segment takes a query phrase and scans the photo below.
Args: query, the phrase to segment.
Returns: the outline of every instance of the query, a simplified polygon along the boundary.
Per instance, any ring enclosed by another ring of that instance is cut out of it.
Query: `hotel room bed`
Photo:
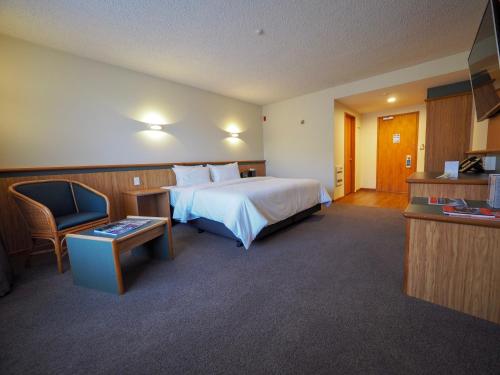
[[[200,229],[238,240],[248,249],[252,241],[263,237],[294,222],[298,221],[321,209],[321,204],[331,204],[331,199],[326,190],[318,181],[310,179],[288,179],[269,177],[256,177],[250,178],[202,184],[185,187],[163,187],[169,190],[171,204],[173,208],[173,219],[185,223],[189,222]]]

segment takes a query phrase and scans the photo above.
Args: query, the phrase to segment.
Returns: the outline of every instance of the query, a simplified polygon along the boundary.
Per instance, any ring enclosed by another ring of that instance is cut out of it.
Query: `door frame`
[[[344,196],[356,192],[355,184],[356,180],[355,176],[356,166],[356,144],[355,146],[356,140],[356,117],[350,113],[344,112]],[[346,119],[348,118],[352,119],[350,131],[350,145],[352,157],[352,161],[350,171],[350,177],[351,191],[348,193],[345,191],[346,171],[346,165],[348,161],[346,159],[346,123],[347,125]]]
[[[392,117],[407,115],[412,114],[416,114],[416,124],[417,130],[416,135],[417,133],[415,156],[415,169],[416,171],[418,156],[418,145],[419,127],[420,111],[410,111],[412,112],[407,112],[394,114],[390,114],[382,116],[377,116],[377,137],[376,160],[376,186],[375,190],[378,191],[379,173],[378,174],[379,156],[379,137],[380,121],[385,117],[394,116]]]

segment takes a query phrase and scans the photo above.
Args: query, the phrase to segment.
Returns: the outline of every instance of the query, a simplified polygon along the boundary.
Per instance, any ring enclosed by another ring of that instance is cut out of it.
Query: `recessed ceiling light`
[[[393,103],[396,102],[396,97],[392,96],[391,96],[387,98],[387,102],[389,103]]]

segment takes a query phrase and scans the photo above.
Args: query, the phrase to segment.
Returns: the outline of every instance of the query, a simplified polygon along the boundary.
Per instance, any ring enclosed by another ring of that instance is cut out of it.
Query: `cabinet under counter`
[[[442,206],[428,206],[426,198],[413,198],[403,214],[406,219],[406,244],[403,289],[407,295],[450,308],[500,324],[500,220],[453,217],[442,214]],[[468,201],[470,206],[484,207],[487,203],[483,201]]]
[[[443,172],[416,172],[407,178],[408,188],[408,196],[409,200],[414,197],[426,197],[433,196],[438,197],[459,198],[477,200],[484,200],[488,199],[488,174],[472,174],[460,173],[458,178],[452,179],[441,179],[437,178]]]

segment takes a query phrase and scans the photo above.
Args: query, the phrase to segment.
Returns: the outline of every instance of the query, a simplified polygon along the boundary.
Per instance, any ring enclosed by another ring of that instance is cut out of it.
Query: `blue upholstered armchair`
[[[57,262],[58,272],[63,273],[62,259],[63,255],[63,244],[66,234],[73,233],[100,226],[109,222],[109,201],[106,196],[91,188],[79,182],[66,180],[41,180],[17,183],[10,186],[9,191],[18,205],[30,229],[34,247],[36,239],[43,239],[50,240],[54,245]]]

